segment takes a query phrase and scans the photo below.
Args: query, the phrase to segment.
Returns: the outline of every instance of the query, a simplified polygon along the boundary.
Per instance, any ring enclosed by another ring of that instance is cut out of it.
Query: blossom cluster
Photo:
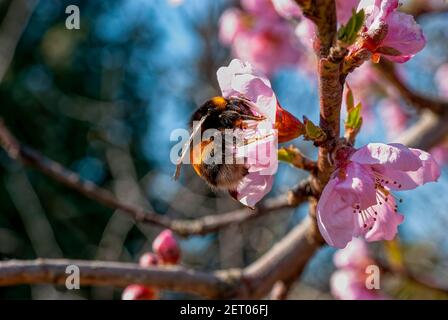
[[[338,250],[335,254],[333,258],[334,263],[337,269],[333,274],[330,280],[330,286],[332,295],[336,298],[342,300],[384,300],[388,298],[383,295],[379,289],[374,287],[368,289],[367,285],[369,273],[367,272],[370,266],[376,266],[374,261],[371,257],[365,242],[360,239],[353,239],[346,248]],[[378,281],[382,278],[378,277]]]
[[[139,262],[140,267],[146,268],[150,267],[175,265],[179,263],[181,254],[180,249],[172,233],[170,230],[164,230],[155,238],[152,245],[153,247],[153,252],[147,252],[140,257]],[[131,284],[125,288],[122,294],[122,300],[153,300],[158,298],[158,291],[152,287],[139,284]]]
[[[233,54],[240,59],[231,60],[229,66],[218,69],[217,76],[222,95],[226,99],[243,99],[249,106],[251,114],[258,117],[257,121],[245,121],[243,133],[246,142],[232,151],[238,157],[243,158],[247,172],[236,185],[228,188],[231,195],[246,206],[253,207],[271,190],[277,167],[277,157],[272,155],[277,152],[277,143],[286,142],[303,135],[308,139],[310,134],[325,136],[321,129],[308,121],[305,116],[303,123],[281,107],[267,77],[276,70],[284,66],[310,62],[304,56],[313,51],[315,33],[314,26],[293,0],[241,0],[241,8],[228,8],[220,18],[220,40],[231,47]],[[413,189],[426,183],[436,181],[440,175],[439,165],[431,154],[399,144],[370,143],[356,150],[349,142],[333,150],[331,156],[336,168],[323,190],[317,205],[317,223],[322,236],[329,245],[343,249],[353,238],[361,237],[369,241],[390,240],[396,235],[398,226],[404,219],[398,211],[401,200],[396,192]],[[412,16],[399,11],[400,4],[399,0],[335,0],[338,26],[342,28],[352,20],[356,12],[364,11],[365,15],[355,41],[346,44],[347,59],[363,51],[369,51],[374,63],[382,57],[396,63],[406,62],[424,48],[426,41],[421,29]],[[387,121],[393,131],[399,132],[405,128],[408,120],[394,94],[382,102],[395,122]],[[371,68],[365,67],[361,72],[351,74],[352,87],[367,99],[369,95],[365,82],[381,82]],[[257,150],[261,147],[269,152],[271,161],[262,161]],[[260,132],[272,132],[261,136]]]

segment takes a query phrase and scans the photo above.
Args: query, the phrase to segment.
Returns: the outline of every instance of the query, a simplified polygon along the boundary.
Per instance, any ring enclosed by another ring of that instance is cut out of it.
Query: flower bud
[[[158,260],[157,256],[153,253],[151,252],[147,252],[140,257],[139,261],[139,265],[142,267],[149,267],[154,266],[158,264]]]
[[[127,286],[124,290],[122,294],[122,300],[151,300],[156,299],[156,291],[149,287],[146,287],[142,285],[138,284],[134,284]]]
[[[160,233],[156,238],[153,243],[153,250],[158,256],[162,263],[167,264],[177,264],[180,259],[180,249],[171,231],[167,229]]]

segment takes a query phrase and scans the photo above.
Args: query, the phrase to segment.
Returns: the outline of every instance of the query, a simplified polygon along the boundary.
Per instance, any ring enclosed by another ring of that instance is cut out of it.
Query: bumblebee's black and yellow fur
[[[224,132],[225,129],[243,129],[244,125],[244,120],[259,120],[263,118],[253,114],[247,101],[239,98],[232,98],[228,99],[221,97],[214,97],[203,104],[194,112],[191,118],[190,125],[192,129],[192,136],[197,132],[201,134],[208,129],[215,129]],[[190,157],[193,167],[197,174],[209,184],[213,188],[229,190],[230,194],[234,197],[234,191],[241,180],[247,173],[247,167],[243,164],[226,164],[224,160],[227,147],[223,136],[222,143],[222,152],[223,158],[221,162],[217,163],[206,160],[213,156],[213,151],[215,148],[214,139],[203,140],[195,145],[190,146]],[[195,124],[201,128],[194,127]],[[190,137],[189,146],[192,140]]]

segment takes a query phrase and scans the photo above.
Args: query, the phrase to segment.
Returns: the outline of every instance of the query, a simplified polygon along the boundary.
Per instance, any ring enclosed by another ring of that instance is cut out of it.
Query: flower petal
[[[369,253],[365,241],[358,238],[353,238],[351,242],[343,249],[339,250],[334,254],[333,259],[335,266],[339,268],[363,269],[367,265],[370,263]]]
[[[271,87],[269,80],[255,72],[249,63],[244,63],[237,59],[231,61],[228,67],[222,67],[218,69],[217,74],[218,81],[224,98],[233,96],[238,97],[244,97],[250,100],[257,112],[268,117],[272,123],[275,123],[277,99]]]
[[[389,179],[389,183],[385,185],[392,190],[410,190],[429,182],[437,181],[440,176],[440,167],[434,159],[432,155],[424,151],[410,148],[411,152],[418,157],[421,163],[419,168],[414,171],[408,171],[404,172],[399,170],[390,169],[384,167],[374,166],[374,171],[379,172],[383,176]]]
[[[278,168],[278,145],[277,136],[274,130],[265,130],[261,129],[256,131],[250,136],[246,136],[247,139],[257,139],[253,142],[242,146],[237,147],[236,154],[236,158],[240,159],[243,158],[248,167],[248,172],[259,172],[260,175],[272,175],[276,173]]]
[[[251,74],[241,74],[239,75],[235,75],[231,84],[233,91],[237,93],[237,96],[243,96],[247,98],[255,104],[254,106],[260,114],[265,115],[270,119],[272,123],[275,123],[276,115],[276,110],[277,100],[268,80],[265,78]]]
[[[302,14],[301,10],[297,3],[293,0],[272,0],[273,5],[278,14],[283,17],[287,19],[295,18],[299,18],[303,15]]]
[[[367,166],[361,165],[355,162],[352,162],[346,166],[345,170],[341,170],[338,174],[339,181],[335,188],[343,201],[351,206],[359,205],[362,210],[376,204],[376,193],[374,180],[372,170]]]
[[[352,15],[352,10],[356,10],[357,7],[360,1],[361,0],[337,0],[336,3],[337,16],[337,20],[340,25],[345,25],[348,21]]]
[[[365,146],[357,150],[350,158],[350,160],[361,164],[374,165],[381,165],[388,168],[403,171],[415,171],[421,167],[421,162],[417,155],[412,152],[409,148],[401,144],[370,143]]]
[[[251,172],[244,177],[240,182],[237,187],[237,199],[243,204],[247,206],[252,208],[271,190],[274,176],[272,175],[262,175],[258,172]]]
[[[335,188],[338,182],[338,179],[331,179],[324,189],[317,205],[317,218],[318,226],[322,236],[329,245],[339,248],[343,248],[352,240],[354,219],[353,208],[345,203],[341,198]]]
[[[395,212],[395,201],[393,197],[389,197],[389,199],[385,204],[383,201],[382,205],[376,205],[371,208],[378,213],[375,217],[377,220],[373,224],[373,225],[365,234],[365,239],[370,242],[372,241],[387,240],[392,240],[398,232],[398,225],[401,224],[404,218],[400,213]]]
[[[227,67],[224,66],[219,68],[217,71],[217,79],[223,95],[224,97],[228,97],[232,95],[237,94],[232,87],[233,78],[237,74],[252,73],[252,66],[237,59],[233,59]]]
[[[333,274],[330,280],[330,284],[332,295],[336,298],[342,300],[382,300],[386,298],[380,294],[379,295],[377,290],[370,290],[366,288],[366,279],[367,275],[363,271],[357,270],[346,270],[342,269],[344,270],[339,270],[334,273]]]
[[[400,60],[407,60],[420,51],[425,47],[426,41],[422,29],[417,23],[412,15],[399,12],[394,12],[387,18],[386,22],[388,26],[388,32],[381,45],[385,47],[391,47],[400,52],[400,56],[387,56],[388,59]]]

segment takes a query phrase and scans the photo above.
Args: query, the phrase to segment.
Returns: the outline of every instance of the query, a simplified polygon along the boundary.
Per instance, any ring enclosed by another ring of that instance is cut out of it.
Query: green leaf
[[[314,124],[313,122],[308,119],[305,119],[305,138],[309,140],[312,140],[316,142],[320,142],[325,140],[326,139],[326,135],[324,131],[319,127]]]
[[[362,104],[358,103],[356,107],[353,108],[349,111],[347,119],[345,124],[346,128],[352,129],[355,130],[359,130],[362,124],[362,120],[361,113]]]
[[[346,25],[341,26],[338,32],[338,39],[345,44],[350,45],[354,43],[364,23],[365,17],[365,13],[363,9],[357,12],[353,9],[352,15]]]
[[[292,163],[295,157],[295,153],[289,148],[282,148],[278,150],[278,160],[281,161],[289,163]]]
[[[354,107],[354,98],[352,90],[348,84],[347,82],[346,84],[347,88],[346,97],[346,102],[347,112],[350,112]]]

